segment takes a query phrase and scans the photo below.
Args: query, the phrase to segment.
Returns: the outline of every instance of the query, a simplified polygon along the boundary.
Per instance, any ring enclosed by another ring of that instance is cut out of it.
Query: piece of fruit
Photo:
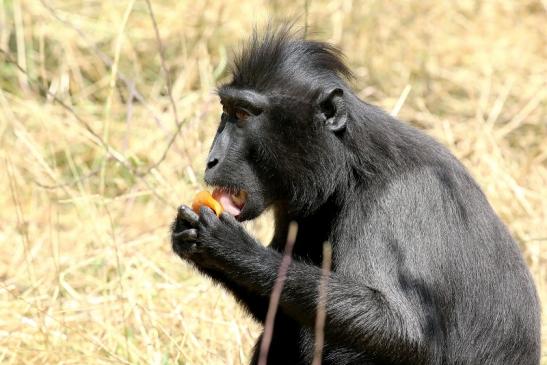
[[[217,216],[220,216],[223,211],[222,205],[216,200],[213,197],[208,191],[202,191],[196,194],[192,203],[192,210],[199,214],[200,207],[204,205],[210,208],[215,212]]]

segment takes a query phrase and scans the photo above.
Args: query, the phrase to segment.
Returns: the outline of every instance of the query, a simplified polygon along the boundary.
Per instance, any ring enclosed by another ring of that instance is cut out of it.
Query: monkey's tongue
[[[214,199],[218,201],[222,206],[225,211],[230,214],[237,217],[240,213],[245,203],[246,197],[246,193],[242,191],[238,191],[236,194],[232,193],[227,189],[219,188],[215,188],[212,194]]]

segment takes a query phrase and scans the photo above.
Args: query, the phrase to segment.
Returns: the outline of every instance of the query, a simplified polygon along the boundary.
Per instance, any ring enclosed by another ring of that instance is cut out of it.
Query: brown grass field
[[[334,43],[343,50],[357,77],[353,83],[358,94],[437,138],[465,163],[517,240],[533,274],[543,303],[547,300],[547,4],[546,0],[385,1],[318,0],[298,1],[203,1],[151,0],[152,18],[147,0],[100,1],[82,0],[0,0],[0,277],[0,364],[245,364],[259,328],[224,291],[197,274],[172,254],[167,233],[178,204],[189,201],[202,186],[204,160],[221,112],[214,87],[226,80],[231,55],[251,33],[254,26],[296,16],[298,25],[310,24],[314,37]],[[264,242],[272,232],[268,215],[247,225]],[[547,364],[547,323],[544,319],[543,363]]]

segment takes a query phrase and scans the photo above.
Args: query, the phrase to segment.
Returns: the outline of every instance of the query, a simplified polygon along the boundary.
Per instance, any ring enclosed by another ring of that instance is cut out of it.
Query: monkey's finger
[[[198,251],[198,244],[195,242],[185,242],[181,244],[181,243],[177,241],[179,243],[173,243],[172,247],[174,252],[184,259],[190,258],[193,255]]]
[[[189,207],[185,205],[183,205],[179,207],[178,215],[178,219],[180,219],[188,223],[192,226],[197,226],[197,225],[199,221],[199,216]]]
[[[179,232],[173,233],[172,238],[178,241],[194,241],[198,238],[198,233],[197,229],[189,229]]]
[[[235,217],[229,213],[223,212],[220,216],[220,220],[225,223],[232,225],[238,225],[239,223]]]
[[[200,209],[200,220],[205,226],[209,226],[213,224],[217,221],[218,221],[218,218],[213,210],[206,206],[202,206]]]

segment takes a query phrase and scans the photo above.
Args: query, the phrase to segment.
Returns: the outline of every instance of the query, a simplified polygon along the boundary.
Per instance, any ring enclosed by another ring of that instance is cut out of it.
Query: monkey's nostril
[[[207,169],[210,169],[217,165],[219,161],[217,158],[214,158],[210,159],[207,163]]]

